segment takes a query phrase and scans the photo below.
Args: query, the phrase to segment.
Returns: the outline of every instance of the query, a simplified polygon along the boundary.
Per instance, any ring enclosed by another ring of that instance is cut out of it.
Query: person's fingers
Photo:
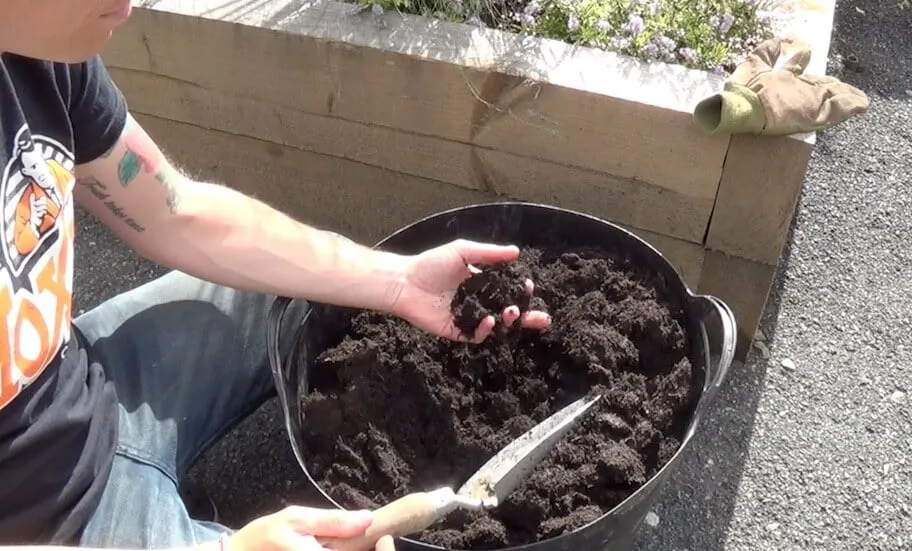
[[[298,535],[290,541],[288,546],[286,547],[287,551],[324,551],[326,550],[317,540],[314,536],[304,536]]]
[[[505,308],[502,314],[502,321],[504,326],[508,327],[512,327],[515,322],[519,319],[521,313],[519,308],[516,305]]]
[[[496,321],[494,317],[489,315],[484,318],[479,324],[471,341],[472,342],[477,344],[482,342],[491,335],[496,324]]]
[[[390,536],[385,536],[379,540],[375,547],[375,551],[396,551],[394,540],[394,538]]]
[[[520,322],[522,326],[529,329],[541,330],[547,329],[551,325],[552,319],[548,313],[540,311],[529,311],[522,314],[520,318]]]
[[[503,325],[507,327],[512,327],[518,319],[522,327],[530,329],[545,329],[551,325],[551,318],[548,313],[540,311],[533,311],[521,312],[517,306],[510,306],[503,311],[502,317]]]
[[[525,288],[527,295],[532,296],[534,293],[535,288],[534,283],[531,279],[526,279],[525,282]]]
[[[512,261],[518,258],[520,253],[518,247],[511,245],[499,245],[488,243],[477,242],[463,239],[452,241],[451,246],[453,246],[467,264],[497,264]]]
[[[302,534],[344,538],[357,536],[365,531],[370,525],[373,519],[371,511],[349,511],[292,506],[285,509],[287,521],[293,529]]]
[[[460,342],[477,344],[485,340],[492,332],[497,322],[493,316],[488,315],[480,321],[475,331],[472,335],[466,335],[451,321],[448,329],[444,330],[442,334],[453,340]]]

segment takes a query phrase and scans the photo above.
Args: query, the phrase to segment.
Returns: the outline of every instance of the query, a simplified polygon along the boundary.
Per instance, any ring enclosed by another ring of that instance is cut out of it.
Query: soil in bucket
[[[525,249],[518,262],[490,268],[464,282],[451,305],[457,320],[468,332],[488,313],[496,314],[522,298],[525,278],[535,281],[535,297],[521,305],[551,312],[553,326],[545,332],[520,329],[499,330],[482,344],[466,344],[433,337],[392,316],[369,312],[356,313],[343,340],[320,354],[312,373],[312,392],[302,400],[308,468],[316,483],[344,508],[377,508],[409,492],[431,490],[447,484],[455,489],[499,449],[561,407],[578,398],[599,393],[604,397],[507,500],[492,512],[455,512],[412,539],[453,549],[493,549],[536,542],[570,532],[602,516],[647,482],[676,453],[699,394],[692,375],[682,307],[662,296],[660,283],[651,273],[598,249],[559,251]]]

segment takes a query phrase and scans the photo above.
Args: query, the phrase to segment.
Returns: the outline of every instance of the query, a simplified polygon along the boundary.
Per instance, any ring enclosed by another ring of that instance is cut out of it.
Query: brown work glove
[[[758,45],[726,82],[723,91],[703,100],[696,107],[692,117],[704,132],[711,135],[722,134],[751,133],[765,135],[782,135],[823,130],[843,122],[852,116],[866,112],[868,108],[868,98],[862,91],[831,76],[812,76],[803,74],[811,56],[810,46],[800,40],[773,38]]]

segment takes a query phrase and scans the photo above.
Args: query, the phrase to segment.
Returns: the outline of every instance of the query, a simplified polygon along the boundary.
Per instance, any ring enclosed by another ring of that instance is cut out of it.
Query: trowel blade
[[[582,398],[561,409],[510,443],[487,462],[466,481],[456,494],[475,500],[481,501],[483,507],[497,507],[544,458],[547,454],[574,425],[575,421],[593,406],[602,396],[588,399]]]

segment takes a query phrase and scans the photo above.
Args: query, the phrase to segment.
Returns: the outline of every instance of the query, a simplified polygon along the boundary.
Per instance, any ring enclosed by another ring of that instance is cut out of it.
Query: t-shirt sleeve
[[[112,148],[121,135],[126,121],[128,111],[125,99],[121,91],[113,81],[98,55],[85,62],[71,66],[71,81],[70,116],[73,130],[76,164],[82,164],[95,160]]]

